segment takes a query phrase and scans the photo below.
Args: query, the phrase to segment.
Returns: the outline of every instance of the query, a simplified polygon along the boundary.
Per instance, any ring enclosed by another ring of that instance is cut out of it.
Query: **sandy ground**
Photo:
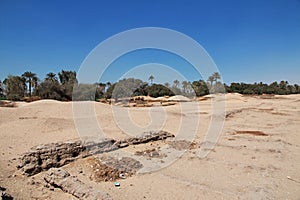
[[[51,100],[45,100],[29,103],[19,103],[17,108],[8,108],[0,107],[0,186],[7,188],[7,192],[17,199],[76,199],[58,189],[51,190],[44,186],[43,177],[45,171],[32,177],[23,176],[17,169],[18,158],[32,147],[36,145],[61,141],[76,140],[92,134],[113,138],[122,138],[141,133],[146,130],[154,130],[161,129],[182,137],[196,131],[196,135],[192,138],[197,147],[189,149],[178,159],[171,164],[158,170],[147,173],[140,173],[131,177],[119,180],[121,186],[116,188],[112,182],[103,182],[97,183],[90,180],[91,169],[87,158],[78,160],[63,167],[73,175],[90,186],[108,193],[115,199],[291,199],[300,200],[300,95],[277,96],[269,97],[245,97],[238,94],[226,94],[226,117],[219,140],[215,147],[206,158],[199,158],[198,153],[211,122],[213,106],[210,99],[196,103],[190,102],[164,107],[132,108],[112,107],[106,104],[89,102],[82,102],[82,105],[90,105],[93,109],[93,116],[89,115],[88,109],[83,109],[74,116],[80,120],[79,134],[74,121],[72,102],[59,102]],[[113,156],[124,153],[131,153],[138,150],[168,146],[166,141],[129,147],[124,150],[111,153]],[[241,131],[259,131],[267,135],[262,136],[250,134]],[[95,127],[90,123],[95,118],[99,127]],[[159,158],[152,158],[151,162],[157,162]],[[200,122],[195,128],[195,120]]]

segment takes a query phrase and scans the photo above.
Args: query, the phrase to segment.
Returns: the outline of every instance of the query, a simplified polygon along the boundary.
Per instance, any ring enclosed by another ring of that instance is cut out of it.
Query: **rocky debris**
[[[1,200],[13,200],[13,197],[9,194],[5,192],[6,190],[6,188],[0,186],[0,194]]]
[[[1,100],[0,103],[0,107],[17,107],[16,103],[14,102],[3,100]]]
[[[178,140],[176,141],[169,141],[168,143],[170,147],[180,151],[185,150],[191,149],[195,149],[198,148],[199,144],[198,146],[197,143],[193,142],[191,142],[184,140]]]
[[[227,112],[225,116],[226,120],[228,118],[232,118],[235,114],[243,112],[243,109],[237,109],[239,110],[235,110]]]
[[[114,144],[120,148],[125,147],[130,145],[134,145],[151,142],[153,141],[164,140],[170,137],[175,137],[174,135],[170,133],[165,131],[161,131],[155,132],[150,131],[150,132],[145,133],[139,136],[126,139],[118,141]]]
[[[241,134],[248,134],[258,136],[268,136],[268,134],[264,133],[261,131],[237,131],[232,135]]]
[[[114,140],[106,140],[96,143],[92,143],[84,144],[80,141],[70,142],[66,142],[52,143],[39,146],[33,148],[28,152],[22,155],[19,165],[16,167],[22,170],[24,174],[30,176],[38,173],[42,171],[45,171],[53,167],[60,167],[65,165],[81,157],[85,157],[92,153],[98,153],[102,152],[111,151],[113,147]]]
[[[119,103],[115,105],[120,105],[124,107],[152,107],[153,105],[154,104],[144,103],[131,103],[125,104]]]
[[[154,148],[152,149],[147,149],[143,151],[137,151],[136,150],[135,155],[140,156],[145,156],[151,158],[157,158],[166,157],[166,155],[164,154],[159,153],[159,150]]]
[[[88,142],[83,144],[83,145],[86,149],[85,150],[86,156],[90,155],[99,154],[106,152],[108,152],[116,150],[121,147],[116,146],[115,143],[118,142],[113,139],[105,139],[99,142]]]
[[[110,104],[111,104],[111,101],[109,99],[103,98],[99,98],[101,99],[97,99],[96,101],[101,103]]]
[[[162,101],[161,106],[167,106],[176,105],[178,103],[174,102],[169,102],[163,103]]]
[[[29,103],[30,102],[41,100],[41,97],[37,96],[33,96],[29,97],[24,97],[22,100]]]
[[[17,167],[22,169],[23,173],[27,175],[33,175],[48,169],[52,167],[60,167],[66,164],[71,162],[81,153],[86,149],[80,142],[69,142],[67,143],[53,143],[40,146],[33,148],[22,156],[20,164]]]
[[[130,138],[122,140],[116,141],[112,139],[107,139],[97,142],[91,142],[83,143],[82,141],[68,142],[64,142],[52,143],[39,146],[33,148],[28,152],[21,156],[19,165],[16,168],[21,169],[24,174],[30,176],[34,175],[42,171],[45,171],[53,167],[57,168],[65,165],[79,158],[87,157],[88,156],[116,150],[117,149],[126,147],[130,145],[135,145],[159,140],[163,140],[169,137],[174,137],[174,135],[164,131],[160,131],[156,132],[149,132],[137,137]]]
[[[108,156],[105,156],[98,159],[91,159],[89,163],[91,164],[92,172],[90,179],[96,182],[107,181],[114,181],[121,178],[125,178],[131,176],[137,172],[137,171],[143,167],[143,166],[139,161],[129,157],[124,157],[120,158],[120,159]]]
[[[111,200],[112,198],[107,193],[103,192],[100,191],[87,186],[85,184],[75,177],[70,175],[68,172],[62,169],[55,168],[51,168],[48,172],[44,177],[44,180],[48,183],[48,187],[52,187],[61,189],[61,190],[74,196],[80,199],[91,200]]]

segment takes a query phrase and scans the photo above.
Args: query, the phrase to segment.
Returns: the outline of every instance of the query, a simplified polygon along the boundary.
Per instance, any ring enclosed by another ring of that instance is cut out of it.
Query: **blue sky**
[[[0,0],[0,80],[4,79],[8,74],[20,75],[25,71],[35,72],[42,80],[47,72],[58,72],[62,69],[77,71],[85,58],[100,42],[120,32],[139,27],[162,27],[172,29],[183,33],[194,39],[204,47],[218,67],[224,82],[257,82],[261,81],[269,83],[273,81],[287,80],[291,83],[300,83],[300,0],[186,0],[144,0],[108,1],[104,0],[86,1],[66,0],[62,1],[50,0],[39,1],[19,0]],[[100,80],[105,82],[109,80],[115,81],[128,73],[131,68],[148,63],[159,63],[173,67],[185,76],[189,80],[196,80],[201,78],[192,67],[175,57],[164,52],[152,50],[134,52],[117,60]],[[172,82],[174,77],[170,75],[155,81]],[[149,71],[138,70],[136,74],[140,74],[143,78],[148,77]],[[158,77],[163,73],[158,70],[154,70],[154,77]]]

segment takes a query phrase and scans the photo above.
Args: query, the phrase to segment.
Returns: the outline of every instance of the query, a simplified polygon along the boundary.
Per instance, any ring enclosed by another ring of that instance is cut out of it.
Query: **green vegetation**
[[[227,92],[231,93],[250,94],[257,94],[255,95],[270,94],[284,95],[293,94],[298,94],[300,93],[300,89],[299,85],[295,84],[293,85],[289,85],[287,81],[281,81],[280,83],[274,82],[270,84],[269,85],[261,82],[259,83],[250,84],[242,83],[231,83],[230,86],[225,85],[225,88]]]
[[[25,81],[25,83],[28,83],[28,94],[31,98],[32,92],[32,87],[36,87],[37,85],[38,79],[36,75],[37,74],[31,73],[33,72],[26,71],[26,72],[22,74],[22,77]]]
[[[143,90],[145,86],[149,85],[141,80],[132,78],[127,78],[129,79],[123,79],[114,84],[109,88],[108,89],[105,95],[105,97],[109,98],[113,98],[117,101],[121,98],[125,98],[127,97],[140,95],[145,93]]]
[[[153,84],[154,76],[153,75],[149,75],[151,76],[147,79],[150,80],[151,86]]]
[[[194,90],[196,96],[203,96],[209,94],[209,90],[207,84],[206,85],[205,81],[201,80],[197,81],[193,81],[191,87],[192,85],[192,89]]]
[[[3,82],[4,88],[4,94],[8,100],[20,100],[25,96],[27,87],[25,82],[26,82],[25,78],[24,77],[16,76],[9,75]]]
[[[160,84],[152,84],[151,86],[146,88],[147,93],[148,95],[156,98],[156,97],[165,96],[173,96],[176,94],[171,90],[173,89],[170,89]]]
[[[4,97],[4,93],[3,84],[1,80],[0,79],[0,100],[2,100],[7,99]]]
[[[201,80],[191,82],[174,80],[172,85],[169,83],[159,84],[153,83],[154,76],[150,74],[149,78],[150,84],[139,79],[132,78],[124,79],[112,84],[111,82],[104,83],[84,84],[79,84],[76,78],[76,72],[63,70],[57,74],[59,76],[52,72],[48,73],[43,81],[40,81],[34,73],[28,71],[19,76],[9,75],[2,83],[0,80],[0,100],[6,99],[18,101],[33,96],[43,99],[52,99],[65,101],[78,100],[96,100],[101,98],[114,99],[117,101],[122,98],[125,98],[133,96],[144,96],[148,95],[154,97],[179,95],[183,95],[188,97],[199,96],[203,96],[212,93],[237,93],[251,95],[274,94],[283,95],[300,93],[300,88],[298,84],[289,85],[287,81],[274,82],[269,85],[261,82],[252,84],[240,83],[232,83],[229,85],[223,84],[219,81],[221,78],[220,74],[216,72],[209,76],[207,81]]]

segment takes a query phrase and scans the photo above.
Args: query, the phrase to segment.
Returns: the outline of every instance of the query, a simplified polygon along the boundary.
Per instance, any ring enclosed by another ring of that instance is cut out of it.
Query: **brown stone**
[[[65,192],[70,194],[80,199],[91,200],[111,200],[112,198],[106,193],[92,188],[85,185],[85,184],[75,177],[71,176],[68,172],[62,169],[55,168],[51,168],[48,172],[44,177],[44,179],[50,187],[58,188]]]

